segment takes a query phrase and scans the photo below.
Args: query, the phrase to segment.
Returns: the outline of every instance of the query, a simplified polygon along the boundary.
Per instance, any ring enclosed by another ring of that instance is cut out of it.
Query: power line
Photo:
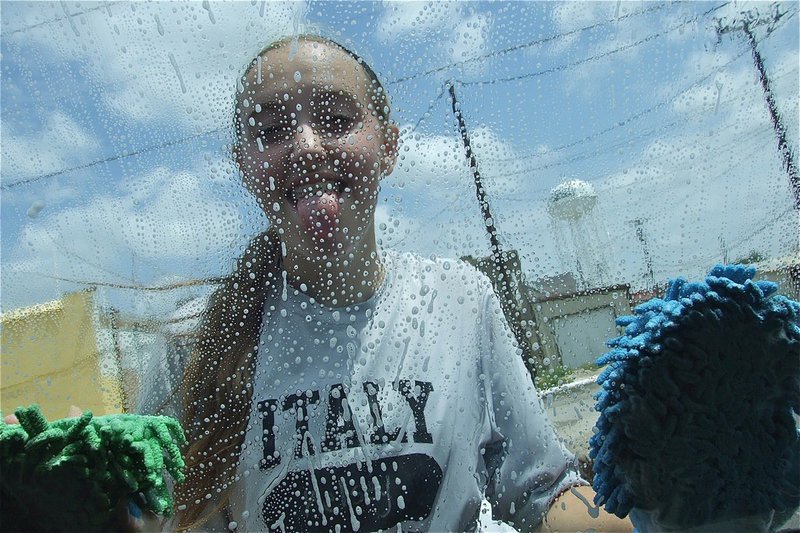
[[[180,144],[209,135],[218,133],[227,130],[227,127],[221,127],[193,135],[149,146],[131,151],[125,152],[81,165],[19,180],[15,182],[0,185],[0,190],[5,190],[68,173],[93,167],[105,163],[158,150],[164,148]],[[444,89],[442,89],[436,98],[433,99],[425,113],[421,116],[409,133],[413,133],[429,114],[436,102],[441,98],[444,93]]]
[[[793,207],[789,207],[780,212],[744,236],[739,237],[737,241],[729,246],[729,249],[734,249],[741,246],[744,243],[752,239],[764,231],[770,228],[771,225],[781,219],[785,215],[793,211]]]
[[[679,121],[675,121],[662,126],[646,131],[638,135],[617,141],[612,144],[606,145],[574,155],[574,156],[534,167],[530,167],[501,174],[487,176],[487,178],[493,179],[514,176],[565,165],[589,159],[602,153],[611,150],[630,144],[637,140],[647,138],[657,134],[665,132],[679,124]]]
[[[0,190],[5,190],[68,173],[93,167],[105,163],[158,150],[164,148],[180,144],[206,136],[224,131],[228,129],[227,127],[221,127],[193,135],[149,146],[131,151],[125,152],[81,165],[19,180],[15,182],[0,185]],[[409,133],[413,133],[429,113],[435,104],[445,92],[442,90],[437,97],[433,99],[426,112],[423,114]]]
[[[134,284],[126,284],[109,282],[72,279],[32,271],[24,272],[25,273],[60,281],[72,283],[80,285],[147,291],[168,291],[172,290],[198,286],[217,285],[225,281],[226,277],[215,277],[189,280],[167,284],[154,286],[150,286]]]
[[[392,85],[401,83],[447,70],[451,68],[458,67],[521,50],[545,44],[560,39],[588,31],[627,19],[640,16],[664,9],[670,4],[660,3],[650,7],[605,20],[586,26],[561,33],[557,33],[546,37],[518,44],[431,69],[391,80],[387,84]],[[2,33],[7,36],[25,32],[37,28],[88,14],[105,8],[110,10],[110,5],[102,5],[73,14],[68,13],[63,17],[59,17]],[[116,6],[127,2],[115,2]]]
[[[744,49],[732,59],[719,67],[715,70],[700,78],[688,86],[680,90],[671,97],[643,110],[633,114],[622,120],[616,122],[611,126],[582,138],[548,150],[548,154],[573,147],[595,139],[618,128],[626,126],[632,122],[665,106],[670,104],[691,89],[705,82],[725,68],[731,65],[746,54],[748,50]],[[518,156],[507,158],[496,158],[486,159],[489,161],[504,161],[526,159],[530,159],[543,156],[543,154],[536,153],[532,154],[521,154]]]
[[[656,135],[665,132],[674,127],[679,125],[682,121],[674,121],[659,127],[651,129],[634,136],[619,140],[612,143],[601,146],[594,149],[585,151],[570,157],[533,167],[529,167],[505,173],[485,176],[488,179],[493,179],[514,176],[565,165],[589,159],[596,155],[633,143],[635,141]],[[749,140],[766,132],[762,130],[756,130],[752,134],[745,138],[741,137],[737,137],[731,141],[715,148],[717,152],[733,144],[740,144],[745,140]],[[713,136],[728,129],[729,128],[724,125],[714,130],[708,132],[709,136]],[[735,97],[721,102],[726,104],[740,100]],[[795,71],[791,71],[783,76],[790,74]],[[505,162],[510,159],[504,159]]]
[[[668,99],[635,114],[603,130],[594,133],[588,136],[554,148],[543,154],[534,154],[505,158],[491,158],[486,160],[492,162],[498,162],[517,161],[527,159],[531,159],[576,146],[595,139],[613,130],[627,125],[637,119],[661,107],[668,105],[694,87],[703,83],[713,76],[745,55],[749,50],[744,48],[739,54],[715,71],[710,73],[678,92]],[[486,176],[488,178],[502,178],[550,168],[584,160],[605,150],[617,148],[635,140],[651,136],[678,124],[678,120],[663,126],[658,130],[653,129],[640,135],[628,138],[610,145],[606,145],[591,151],[584,152],[573,157],[564,159],[534,167],[530,167],[506,173]],[[775,78],[780,79],[797,71],[794,69]],[[731,98],[721,102],[725,104],[737,101],[737,98]],[[718,132],[725,129],[724,127],[716,130]],[[732,144],[728,142],[725,146]]]
[[[546,186],[526,191],[527,194],[525,198],[519,198],[519,192],[508,193],[497,197],[504,202],[531,202],[531,196],[535,197],[536,193],[541,193],[550,190],[553,186]],[[732,170],[741,165],[741,161],[736,161],[723,171],[707,179],[706,181],[713,181],[724,175],[728,174]],[[599,182],[609,178],[607,175],[598,175],[597,177],[584,179],[583,181],[590,182]],[[762,152],[762,147],[758,147],[747,154],[755,155]],[[766,130],[760,130],[751,135],[750,138],[753,138],[758,135],[766,133]],[[616,189],[620,189],[629,187],[640,183],[634,182]],[[536,201],[547,201],[547,198],[540,198]],[[511,232],[512,235],[519,234],[516,232]],[[742,141],[740,137],[737,141]]]
[[[612,146],[617,146],[626,144],[636,139],[650,136],[661,132],[675,125],[675,121],[659,128],[652,130],[641,135],[626,139]],[[757,137],[767,132],[767,129],[762,128],[752,132],[746,137],[738,137],[730,142],[724,144],[719,148],[725,148],[735,143],[740,143]],[[529,202],[531,194],[548,190],[552,187],[548,186],[538,188],[528,192],[528,197],[522,199],[510,198],[506,195],[498,196],[503,202],[514,201],[524,201]],[[404,235],[398,237],[394,239],[390,236],[386,239],[388,245],[397,246],[405,242],[408,238],[413,236],[414,232],[409,232]],[[734,168],[740,166],[741,162],[737,160],[724,170],[708,180],[712,181],[726,174]],[[421,226],[425,227],[438,218],[448,210],[442,209],[424,220]],[[569,159],[558,163],[525,169],[525,173],[575,161]],[[495,179],[509,176],[510,174],[487,175],[485,179]],[[747,49],[723,66],[727,66],[743,55],[747,53]],[[589,179],[584,181],[600,181],[608,176],[599,176],[593,179]],[[727,129],[723,126],[713,132],[716,133]],[[759,147],[751,153],[760,153],[763,149]],[[690,86],[678,93],[676,97],[682,94],[692,86]],[[517,235],[519,232],[510,232],[509,235]],[[726,103],[736,100],[731,98],[724,103]],[[781,77],[791,74],[791,72],[783,74]],[[582,157],[579,159],[586,159],[586,157]],[[709,75],[703,78],[708,79]],[[516,174],[523,173],[518,171]]]
[[[770,228],[770,226],[794,210],[793,206],[789,206],[757,227],[753,230],[745,234],[736,237],[736,242],[732,245],[728,245],[728,251],[741,247],[743,243],[746,243],[761,233]],[[704,262],[713,260],[718,257],[719,253],[715,253],[700,257],[692,257],[691,260],[697,262]],[[663,268],[682,267],[685,263],[676,262],[670,263],[659,262],[659,267]]]
[[[62,8],[67,15],[63,17],[58,17],[13,30],[0,33],[4,36],[9,36],[21,33],[47,25],[59,22],[66,20],[70,20],[75,17],[79,17],[102,9],[110,9],[110,4],[106,3],[106,4],[87,9],[76,13],[69,13],[66,9],[66,5],[62,2]],[[114,5],[124,4],[129,2],[115,2]]]
[[[93,286],[146,291],[166,291],[195,286],[215,285],[224,282],[225,277],[216,277],[190,280],[155,286],[148,286],[133,284],[127,284],[97,281],[80,280],[54,276],[37,272],[27,272],[25,273],[56,280],[87,286]],[[787,208],[776,216],[746,235],[738,238],[738,242],[730,248],[735,248],[766,229],[771,224],[789,212],[792,208]],[[404,242],[414,234],[409,232],[396,240],[389,238],[391,245],[396,246]],[[733,163],[728,168],[709,179],[714,181],[742,163],[738,161]],[[447,210],[441,210],[425,220],[424,226],[441,216]],[[696,258],[692,260],[700,261],[711,260],[714,256]],[[764,131],[756,131],[751,137],[764,133]],[[507,234],[513,236],[520,234],[512,231]],[[674,266],[683,266],[675,262]],[[761,152],[760,147],[755,152]],[[660,266],[669,266],[661,263]],[[508,201],[507,197],[502,201]]]
[[[463,64],[501,55],[561,38],[592,29],[613,22],[665,8],[666,4],[659,5],[588,26],[542,39],[521,44],[484,54],[475,58],[453,63],[427,71],[421,72],[414,75],[389,81],[387,85],[398,84],[408,80],[438,72]],[[179,144],[207,135],[219,132],[227,128],[217,128],[187,137],[174,140],[119,154],[73,167],[23,179],[7,184],[0,185],[0,190],[7,190],[22,185],[68,173],[93,167],[97,165]],[[18,33],[34,27],[55,22],[101,9],[101,6],[73,15],[40,23],[36,25],[11,32]],[[443,89],[422,117],[429,113],[435,103],[443,95]],[[418,127],[422,120],[421,118],[412,130],[413,131]],[[728,3],[728,1],[717,8],[718,9]],[[693,21],[690,19],[686,24]]]
[[[633,12],[611,19],[606,20],[576,29],[562,33],[554,34],[547,37],[522,43],[467,59],[455,62],[411,75],[398,78],[389,82],[389,85],[397,84],[444,71],[494,57],[505,55],[512,52],[544,44],[560,39],[588,31],[632,17],[638,16],[663,9],[669,4],[661,3],[639,11]]]
[[[23,179],[7,184],[0,185],[0,190],[5,190],[26,184],[68,173],[93,167],[97,165],[133,156],[139,155],[186,142],[205,136],[223,131],[228,128],[218,128],[182,138],[153,145],[127,152],[123,152],[119,154],[73,167]]]
[[[445,209],[440,209],[432,216],[426,219],[420,226],[424,227],[440,217],[444,213],[450,212],[451,208],[460,202],[463,202],[463,197],[456,193],[455,198],[448,205]],[[728,174],[732,170],[741,165],[741,161],[737,160],[724,170],[710,178],[708,181],[713,181],[724,175]],[[723,147],[759,136],[767,132],[762,129],[753,132],[745,138],[739,137],[732,141],[723,145]],[[403,243],[414,234],[407,233],[396,240],[389,239],[392,246],[397,246]],[[527,192],[531,193],[542,192],[550,189],[552,187],[548,186],[539,188]],[[515,201],[505,196],[497,196],[502,202]],[[753,151],[748,153],[748,155],[762,152],[762,148],[758,147]],[[592,180],[585,181],[600,181],[608,176],[600,176]],[[496,178],[505,176],[505,174],[501,175],[487,176],[487,178]],[[512,236],[519,234],[516,232],[511,232],[506,234]],[[523,201],[530,201],[528,198]]]
[[[128,279],[128,277],[108,269],[93,262],[70,250],[57,241],[45,227],[43,231],[54,245],[64,253],[81,261],[99,270],[122,279]]]
[[[460,82],[461,86],[490,85],[528,79],[548,74],[556,73],[602,59],[610,56],[639,46],[693,23],[698,19],[708,15],[728,5],[730,2],[729,1],[710,9],[685,21],[675,25],[667,29],[650,35],[642,39],[602,53],[569,63],[534,72],[503,78],[497,78],[489,80],[480,80]]]

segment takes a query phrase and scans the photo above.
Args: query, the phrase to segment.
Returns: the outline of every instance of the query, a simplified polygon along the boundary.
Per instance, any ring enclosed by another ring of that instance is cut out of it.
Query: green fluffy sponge
[[[179,449],[186,441],[179,423],[170,417],[124,414],[95,417],[88,411],[81,416],[48,422],[37,405],[15,411],[19,424],[0,423],[0,507],[3,511],[2,530],[49,531],[98,531],[112,527],[117,504],[137,493],[143,495],[145,509],[164,516],[172,516],[173,500],[165,479],[165,469],[176,482],[184,481],[184,462]]]

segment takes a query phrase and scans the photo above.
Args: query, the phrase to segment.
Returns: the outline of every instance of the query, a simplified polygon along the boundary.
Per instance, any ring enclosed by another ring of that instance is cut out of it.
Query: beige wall
[[[92,290],[67,294],[59,300],[2,314],[2,339],[0,345],[0,408],[4,414],[11,414],[19,405],[39,404],[48,419],[63,418],[67,413],[71,404],[99,415],[120,412],[121,406],[118,380],[107,376],[113,372],[102,372],[97,344]]]

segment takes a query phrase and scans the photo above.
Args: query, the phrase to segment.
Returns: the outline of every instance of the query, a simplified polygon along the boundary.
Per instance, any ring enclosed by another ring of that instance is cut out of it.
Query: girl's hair
[[[179,390],[183,405],[183,420],[188,442],[185,454],[187,469],[185,482],[176,486],[177,529],[191,529],[200,526],[216,513],[227,507],[230,492],[237,477],[237,468],[251,412],[253,396],[253,379],[262,323],[276,307],[266,303],[282,286],[280,240],[274,227],[254,237],[238,260],[234,271],[212,295],[196,335],[196,342]],[[292,39],[315,42],[340,49],[355,59],[364,69],[371,81],[375,104],[374,111],[383,121],[388,120],[389,110],[388,100],[382,85],[373,70],[356,54],[334,41],[315,35],[302,35],[295,37],[282,39],[267,46],[256,56],[292,43]],[[238,143],[243,133],[235,112],[234,125]],[[244,81],[255,61],[248,66],[243,76]]]

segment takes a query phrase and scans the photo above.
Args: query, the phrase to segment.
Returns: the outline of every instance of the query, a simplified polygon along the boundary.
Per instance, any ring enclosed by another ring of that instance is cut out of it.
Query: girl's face
[[[330,44],[300,40],[295,51],[287,44],[265,52],[246,75],[244,92],[239,96],[237,113],[241,123],[239,144],[236,157],[247,187],[255,196],[291,253],[311,257],[345,257],[366,247],[374,247],[374,217],[380,178],[393,170],[398,128],[384,120],[376,110],[380,104],[374,93],[373,82],[364,69],[347,53]]]

